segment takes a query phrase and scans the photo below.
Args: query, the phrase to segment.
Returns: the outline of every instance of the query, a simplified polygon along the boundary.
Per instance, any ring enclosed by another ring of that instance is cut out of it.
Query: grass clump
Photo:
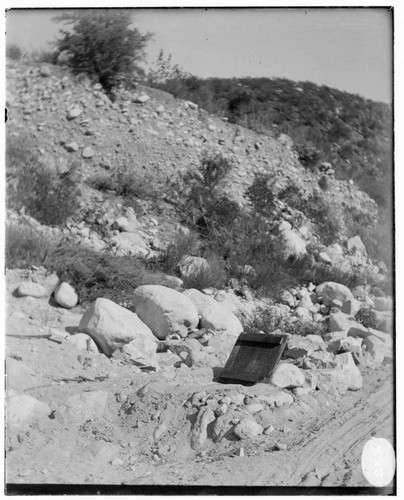
[[[79,207],[79,191],[75,183],[67,177],[63,179],[51,168],[42,162],[38,156],[25,140],[8,138],[6,152],[6,169],[8,186],[7,195],[7,207],[18,211],[24,208],[26,213],[33,217],[42,224],[50,226],[57,226],[63,224],[67,219],[75,214]]]
[[[376,314],[374,310],[370,307],[365,305],[362,305],[359,310],[356,314],[355,316],[355,320],[361,324],[366,328],[372,328],[376,329],[377,328],[376,319]]]
[[[286,333],[294,335],[306,336],[310,334],[318,335],[322,336],[329,332],[328,324],[325,322],[316,323],[318,322],[304,320],[283,314],[279,314],[274,311],[274,308],[266,309],[262,308],[257,310],[253,316],[244,320],[244,333],[250,334],[265,333]]]

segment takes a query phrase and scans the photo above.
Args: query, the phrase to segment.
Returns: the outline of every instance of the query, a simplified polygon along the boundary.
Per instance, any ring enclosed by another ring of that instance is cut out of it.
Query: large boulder
[[[153,333],[136,314],[116,304],[108,299],[102,298],[98,298],[87,310],[84,314],[81,320],[78,328],[80,333],[86,333],[92,337],[97,344],[106,355],[110,355],[116,350],[139,337],[147,337],[154,340]]]
[[[343,304],[348,300],[353,300],[354,298],[351,292],[345,285],[338,283],[329,281],[321,284],[316,287],[316,293],[318,297],[322,297],[322,300],[325,305],[331,305],[334,301],[339,301]]]
[[[169,335],[173,333],[179,333],[183,336],[187,336],[188,328],[195,328],[199,322],[199,318],[197,310],[192,301],[187,297],[178,291],[159,285],[144,285],[137,288],[134,293],[134,304],[136,313],[139,317],[151,330],[156,337],[160,339],[164,339]]]
[[[237,336],[243,331],[243,327],[240,321],[230,310],[218,303],[209,306],[201,312],[201,327],[218,332],[225,332]]]

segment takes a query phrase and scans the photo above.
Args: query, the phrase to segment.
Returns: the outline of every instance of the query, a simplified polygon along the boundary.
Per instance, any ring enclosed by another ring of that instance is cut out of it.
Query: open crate
[[[224,369],[219,378],[221,382],[253,384],[270,378],[280,359],[287,342],[287,335],[263,334],[240,334],[228,359]]]

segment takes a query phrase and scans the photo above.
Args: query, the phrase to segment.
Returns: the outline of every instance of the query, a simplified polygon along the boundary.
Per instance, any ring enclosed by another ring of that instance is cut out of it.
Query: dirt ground
[[[126,485],[217,486],[244,486],[371,487],[361,471],[361,456],[364,445],[372,436],[383,437],[394,443],[394,421],[393,364],[385,364],[376,369],[362,369],[363,389],[340,396],[331,396],[320,391],[294,397],[293,404],[274,408],[266,406],[258,415],[261,423],[273,426],[272,432],[243,441],[230,432],[217,442],[213,437],[213,423],[208,425],[206,442],[197,450],[191,449],[189,437],[200,408],[206,404],[242,394],[246,400],[253,402],[280,392],[273,385],[263,383],[248,387],[237,384],[223,384],[216,381],[221,367],[177,368],[165,362],[166,353],[160,353],[162,369],[158,372],[147,372],[117,359],[79,349],[62,338],[76,332],[82,313],[79,307],[68,311],[50,304],[48,299],[13,298],[12,291],[23,275],[14,272],[8,277],[7,304],[6,359],[21,362],[32,371],[32,377],[8,379],[8,395],[25,393],[50,406],[50,417],[38,420],[23,428],[15,428],[7,421],[6,444],[6,482],[10,484]],[[241,417],[247,413],[243,404],[234,408],[234,415]],[[52,338],[40,338],[50,333]]]

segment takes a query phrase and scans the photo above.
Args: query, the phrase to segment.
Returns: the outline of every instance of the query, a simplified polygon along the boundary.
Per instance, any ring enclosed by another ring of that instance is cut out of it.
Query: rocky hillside
[[[389,293],[388,268],[381,262],[372,260],[362,239],[352,231],[353,222],[375,224],[377,205],[353,183],[336,180],[329,164],[310,172],[300,164],[290,138],[260,135],[202,111],[192,102],[177,100],[167,93],[139,86],[134,93],[121,92],[112,103],[97,85],[71,75],[61,67],[9,61],[7,68],[7,228],[6,423],[7,481],[15,492],[24,492],[26,485],[38,484],[45,493],[47,485],[137,485],[370,486],[360,467],[362,449],[373,433],[393,443],[394,302]],[[280,333],[286,343],[279,362],[258,384],[226,383],[219,378],[240,333],[270,336]]]

